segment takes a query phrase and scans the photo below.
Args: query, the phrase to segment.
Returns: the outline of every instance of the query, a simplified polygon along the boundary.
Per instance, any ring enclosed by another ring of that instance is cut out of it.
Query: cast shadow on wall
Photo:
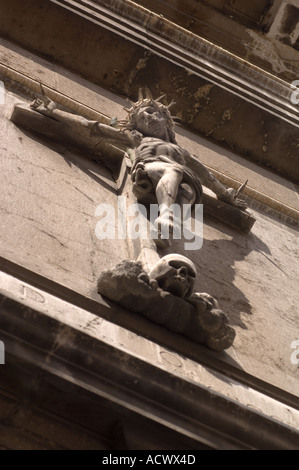
[[[174,240],[171,247],[161,253],[161,256],[173,251],[184,254],[194,262],[197,268],[197,279],[195,290],[199,292],[206,292],[216,298],[221,308],[229,317],[231,326],[237,325],[242,328],[247,329],[241,317],[242,314],[252,314],[252,306],[250,301],[242,290],[236,286],[236,263],[242,262],[246,263],[246,259],[250,253],[255,252],[262,253],[263,256],[272,255],[269,247],[258,237],[252,232],[244,233],[228,226],[222,222],[217,221],[206,215],[204,217],[203,240],[201,248],[196,251],[184,251],[183,246],[180,240]],[[256,288],[255,272],[250,270],[250,265],[248,264],[241,274],[242,278],[242,282],[252,285],[252,289]],[[216,229],[216,234],[217,238],[211,239],[205,237],[205,231]],[[221,233],[225,235],[222,238]]]

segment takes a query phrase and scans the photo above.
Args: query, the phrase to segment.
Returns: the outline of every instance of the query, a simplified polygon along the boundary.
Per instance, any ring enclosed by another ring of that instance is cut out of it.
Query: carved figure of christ
[[[194,158],[188,151],[177,144],[173,129],[174,123],[169,111],[169,106],[162,105],[159,100],[154,100],[147,90],[146,99],[140,94],[139,99],[128,112],[128,119],[121,123],[120,129],[70,113],[58,109],[57,104],[44,96],[42,100],[37,99],[31,104],[31,108],[38,112],[55,120],[73,126],[79,126],[90,129],[91,134],[117,146],[134,150],[132,174],[133,191],[139,201],[152,202],[154,196],[161,209],[159,216],[156,222],[158,227],[167,226],[171,234],[173,221],[172,205],[176,203],[180,205],[198,203],[202,202],[202,193],[201,184],[213,191],[219,199],[242,210],[246,209],[246,203],[238,197],[239,192],[243,189],[244,185],[237,190],[225,187],[199,160]],[[191,165],[196,168],[196,172],[189,169]]]

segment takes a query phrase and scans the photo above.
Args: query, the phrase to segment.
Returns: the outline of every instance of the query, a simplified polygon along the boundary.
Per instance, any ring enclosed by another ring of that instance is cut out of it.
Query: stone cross
[[[148,205],[157,202],[160,210],[155,222],[157,233],[153,244],[149,239],[141,247],[138,261],[125,260],[112,270],[102,273],[98,282],[98,292],[132,311],[136,311],[161,324],[215,350],[230,348],[236,333],[228,324],[228,318],[219,308],[217,301],[206,293],[193,293],[193,286],[197,268],[184,256],[173,253],[160,258],[155,247],[161,250],[171,245],[171,238],[176,224],[180,224],[173,209],[176,204],[182,208],[187,204],[191,206],[204,202],[211,208],[211,212],[241,230],[249,231],[256,220],[246,211],[246,203],[238,196],[248,182],[243,183],[238,189],[227,188],[196,158],[185,149],[178,145],[174,130],[174,119],[170,113],[171,104],[167,106],[161,103],[162,97],[155,100],[148,89],[139,91],[138,101],[126,110],[128,114],[127,119],[118,123],[118,127],[91,120],[59,109],[56,103],[48,99],[42,90],[41,99],[35,99],[31,105],[16,105],[11,116],[13,122],[52,139],[68,142],[79,149],[101,159],[101,153],[97,156],[94,150],[100,138],[102,145],[108,145],[106,154],[109,158],[108,164],[113,173],[117,173],[117,167],[125,152],[131,156],[131,168],[132,192],[140,203]],[[204,196],[202,184],[213,191],[217,198]],[[179,314],[175,313],[179,302]],[[157,317],[156,312],[164,312]]]

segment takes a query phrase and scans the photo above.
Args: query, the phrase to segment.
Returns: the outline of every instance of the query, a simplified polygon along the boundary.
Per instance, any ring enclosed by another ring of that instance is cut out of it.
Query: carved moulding
[[[177,254],[173,254],[162,257],[149,273],[145,272],[143,266],[139,261],[125,260],[121,262],[112,269],[102,272],[98,280],[98,292],[110,300],[133,312],[141,314],[150,320],[163,326],[170,330],[183,335],[198,343],[202,344],[215,351],[219,351],[229,348],[233,343],[235,336],[235,331],[228,323],[228,318],[224,312],[220,310],[217,301],[207,293],[192,293],[196,274],[195,266],[189,259]]]

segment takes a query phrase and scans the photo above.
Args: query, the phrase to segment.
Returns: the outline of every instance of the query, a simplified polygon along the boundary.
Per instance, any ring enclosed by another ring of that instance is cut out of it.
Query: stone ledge
[[[1,336],[9,353],[26,360],[44,370],[95,394],[108,399],[194,439],[215,448],[238,449],[296,449],[298,445],[299,415],[298,411],[205,367],[165,349],[120,327],[18,280],[3,273],[1,277]]]
[[[265,379],[263,375],[258,375],[253,372],[259,368],[259,363],[255,361],[251,364],[251,370],[242,367],[243,361],[242,355],[236,355],[233,348],[221,353],[216,353],[207,348],[150,321],[140,315],[131,312],[106,299],[98,294],[95,287],[94,295],[86,296],[27,269],[6,259],[0,258],[0,268],[5,274],[14,278],[23,285],[29,285],[33,289],[40,290],[65,302],[108,321],[112,320],[114,324],[170,350],[174,350],[180,355],[190,359],[224,375],[230,377],[246,386],[294,408],[298,408],[298,400],[295,395],[296,385],[295,378],[286,388],[273,384],[269,378]],[[283,373],[280,377],[280,383],[283,384],[286,377]]]

